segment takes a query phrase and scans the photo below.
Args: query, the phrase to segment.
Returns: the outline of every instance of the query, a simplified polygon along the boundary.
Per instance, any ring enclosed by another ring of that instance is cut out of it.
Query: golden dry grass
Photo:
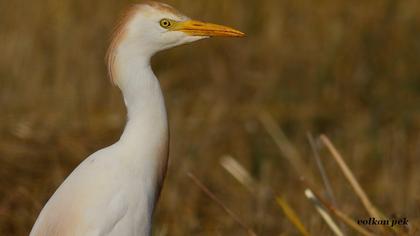
[[[278,208],[268,187],[280,193],[300,217],[311,234],[332,234],[305,196],[299,177],[281,153],[258,119],[261,109],[270,113],[299,153],[314,177],[310,181],[321,187],[321,181],[306,137],[307,131],[316,134],[325,133],[332,139],[370,199],[387,216],[407,216],[411,222],[420,221],[420,15],[419,0],[393,1],[338,1],[268,0],[196,1],[178,0],[168,2],[190,16],[204,20],[234,26],[249,34],[245,40],[213,39],[161,53],[152,62],[162,84],[170,117],[171,135],[170,167],[156,216],[155,235],[244,235],[241,227],[197,188],[186,175],[190,171],[195,173],[223,203],[235,212],[260,235],[290,235],[298,232]],[[0,1],[0,235],[27,235],[41,207],[60,183],[80,161],[94,151],[116,141],[124,125],[125,112],[119,91],[108,82],[104,60],[109,36],[119,14],[131,1],[33,0]],[[367,213],[325,148],[320,152],[340,210],[355,219],[367,217]],[[261,186],[260,192],[253,196],[220,166],[219,159],[224,155],[231,155],[248,169]],[[353,231],[343,228],[351,235]]]

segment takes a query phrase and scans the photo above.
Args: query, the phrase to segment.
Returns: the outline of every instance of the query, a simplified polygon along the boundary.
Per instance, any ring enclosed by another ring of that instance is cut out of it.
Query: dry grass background
[[[297,212],[311,233],[327,235],[331,232],[303,194],[302,184],[259,121],[258,115],[262,109],[271,114],[304,159],[308,169],[315,170],[312,181],[321,185],[306,137],[307,132],[314,134],[326,133],[335,143],[372,201],[387,215],[407,216],[412,223],[420,218],[420,2],[416,0],[346,1],[264,0],[194,1],[167,1],[191,17],[233,26],[247,33],[247,39],[213,39],[161,53],[154,58],[153,65],[161,82],[170,116],[171,136],[170,168],[156,215],[155,235],[244,235],[242,229],[187,178],[186,174],[191,170],[228,206],[261,235],[296,235],[297,231],[285,217],[265,189],[269,186],[284,197]],[[41,207],[71,170],[90,153],[117,140],[124,124],[125,112],[119,91],[108,82],[104,59],[109,36],[119,14],[132,1],[32,0],[0,1],[0,235],[24,235],[28,233]],[[327,174],[331,179],[339,208],[354,219],[369,216],[324,148],[321,154]],[[219,158],[227,154],[231,155],[248,169],[262,187],[257,199],[251,195],[220,166]]]

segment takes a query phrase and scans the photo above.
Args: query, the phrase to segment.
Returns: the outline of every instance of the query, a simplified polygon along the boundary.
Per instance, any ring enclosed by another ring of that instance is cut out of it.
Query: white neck
[[[126,127],[121,137],[120,141],[128,145],[132,144],[136,147],[144,149],[150,149],[144,145],[156,142],[168,140],[168,133],[167,116],[163,97],[159,82],[151,69],[149,56],[141,56],[130,53],[118,53],[115,61],[116,73],[116,80],[123,94],[125,104],[127,108],[128,118]]]
[[[128,64],[118,67],[134,68],[131,70],[125,70],[125,72],[121,73],[121,78],[117,78],[119,80],[119,85],[124,97],[124,101],[127,108],[127,125],[121,137],[121,141],[139,141],[139,136],[144,135],[149,139],[154,137],[157,138],[165,138],[163,137],[155,137],[154,134],[167,134],[167,118],[164,100],[158,79],[154,75],[148,60],[141,62],[143,61],[135,60],[137,61],[132,61]]]
[[[167,116],[162,92],[159,83],[152,70],[150,64],[150,56],[140,56],[143,54],[133,53],[129,51],[125,54],[123,49],[116,54],[114,66],[116,79],[115,80],[122,91],[127,109],[128,117],[126,126],[120,139],[117,143],[124,159],[128,162],[128,169],[126,171],[136,179],[133,188],[139,190],[138,195],[134,195],[133,202],[140,202],[137,207],[140,221],[151,221],[152,214],[159,194],[166,171],[168,152],[168,145],[169,141]]]

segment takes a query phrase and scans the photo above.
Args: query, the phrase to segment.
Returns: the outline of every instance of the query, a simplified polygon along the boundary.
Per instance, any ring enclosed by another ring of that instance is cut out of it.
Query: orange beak
[[[226,26],[209,23],[202,22],[194,20],[186,20],[188,21],[180,22],[171,29],[174,31],[180,31],[193,36],[205,36],[212,37],[210,36],[229,37],[244,37],[245,35],[244,33],[232,28]]]

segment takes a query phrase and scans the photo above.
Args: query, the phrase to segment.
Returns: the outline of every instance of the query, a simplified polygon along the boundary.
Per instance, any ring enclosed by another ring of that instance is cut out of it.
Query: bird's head
[[[112,67],[116,56],[121,53],[136,56],[150,57],[157,52],[183,44],[214,36],[237,37],[243,37],[244,33],[229,27],[220,25],[193,20],[166,4],[155,2],[149,2],[141,4],[137,4],[131,7],[125,14],[115,32],[108,54],[108,61],[112,77]]]

